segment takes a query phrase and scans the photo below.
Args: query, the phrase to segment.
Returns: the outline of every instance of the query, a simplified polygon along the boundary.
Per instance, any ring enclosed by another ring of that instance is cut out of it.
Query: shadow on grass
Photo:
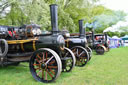
[[[10,65],[6,66],[8,65],[4,66],[0,66],[0,71],[4,71],[10,73],[11,73],[15,72],[13,73],[18,72],[24,72],[29,70],[29,65],[28,67],[27,63],[23,64],[20,64],[16,66],[14,65]]]
[[[7,80],[9,81],[10,81],[15,84],[15,83],[19,83],[19,85],[20,85],[21,82],[26,80],[27,80],[27,81],[26,83],[24,81],[24,85],[25,84],[29,83],[29,85],[33,84],[36,85],[42,84],[42,83],[35,80],[32,76],[30,72],[28,63],[22,63],[17,66],[8,65],[10,66],[8,66],[0,67],[0,72],[1,78],[0,76],[1,81],[6,79]],[[58,82],[63,82],[64,80],[69,78],[73,73],[74,72],[61,72],[60,76],[57,78],[58,79],[50,83],[52,85],[56,85],[57,83],[61,84]],[[7,75],[9,77],[10,76],[14,78],[9,78],[7,79],[6,78]],[[45,83],[43,83],[43,85],[47,84]],[[18,81],[15,81],[16,80]]]

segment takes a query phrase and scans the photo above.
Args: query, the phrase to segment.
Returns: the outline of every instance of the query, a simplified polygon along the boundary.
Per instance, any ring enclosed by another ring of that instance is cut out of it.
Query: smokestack
[[[92,39],[93,49],[94,47],[95,39],[94,28],[92,28]]]
[[[107,33],[104,33],[105,37],[105,42],[107,42]]]
[[[58,10],[58,6],[56,4],[52,4],[51,6],[50,4],[50,8],[51,20],[52,32],[53,34],[57,34],[58,30],[58,16],[57,12],[58,14],[57,8]]]
[[[83,26],[83,20],[79,20],[79,27],[80,37],[85,37],[85,28]]]

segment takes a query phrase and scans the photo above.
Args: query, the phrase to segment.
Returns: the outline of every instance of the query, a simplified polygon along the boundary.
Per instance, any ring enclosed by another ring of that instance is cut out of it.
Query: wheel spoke
[[[73,54],[76,55],[77,55],[77,49],[75,48],[73,49],[72,50]]]
[[[40,64],[33,64],[33,66],[40,66]]]
[[[36,57],[36,61],[40,64],[41,63]]]
[[[42,80],[44,77],[44,69],[42,69]]]
[[[79,57],[86,52],[82,51],[79,55]]]
[[[76,52],[77,56],[80,55],[78,53],[79,51],[78,48]]]
[[[36,68],[34,69],[36,70],[40,70],[40,67]]]
[[[50,72],[55,75],[55,74],[54,70],[53,72],[51,68],[50,71]]]
[[[47,71],[45,71],[45,80],[47,80]]]
[[[43,64],[44,62],[44,52],[43,54]]]
[[[54,59],[53,61],[49,62],[50,65],[56,62],[55,61]]]
[[[70,53],[68,52],[67,52],[64,57],[68,57],[66,56]]]
[[[57,68],[59,67],[55,66],[48,66],[48,68],[58,69]]]
[[[49,73],[49,72],[46,68],[47,73],[49,74],[52,79],[53,77],[51,73]]]
[[[75,52],[76,50],[76,48],[71,51]]]
[[[38,53],[37,56],[41,61],[41,58]]]
[[[54,56],[53,56],[44,64],[46,65],[52,60]]]

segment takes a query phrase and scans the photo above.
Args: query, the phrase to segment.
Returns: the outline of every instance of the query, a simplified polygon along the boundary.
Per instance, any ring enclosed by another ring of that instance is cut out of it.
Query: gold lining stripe
[[[33,44],[33,50],[35,51],[36,50],[35,41],[34,39]]]
[[[23,43],[21,43],[21,48],[23,52],[24,50]]]
[[[25,43],[33,41],[38,40],[37,38],[33,39],[23,40],[8,40],[7,43],[10,44],[18,44]]]

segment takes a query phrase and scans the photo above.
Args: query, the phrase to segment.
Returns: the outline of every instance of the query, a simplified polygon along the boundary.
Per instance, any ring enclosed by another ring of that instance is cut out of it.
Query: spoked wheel
[[[96,53],[100,55],[103,55],[105,51],[104,47],[102,46],[97,46],[96,49]]]
[[[62,68],[63,72],[69,72],[74,68],[76,61],[75,55],[73,53],[70,49],[66,48],[64,48],[64,49],[61,53],[62,59],[61,57],[62,61],[62,65],[63,69]]]
[[[74,54],[76,58],[76,66],[80,66],[81,67],[86,65],[89,59],[89,55],[86,49],[80,46],[76,46],[72,48],[71,49]]]
[[[90,47],[86,47],[87,50],[89,54],[89,61],[91,59],[92,55],[92,51]]]
[[[57,79],[61,72],[62,68],[62,64],[60,59],[57,53],[54,51],[50,49],[46,48],[42,48],[34,52],[30,60],[30,65],[29,63],[30,67],[30,70],[32,74],[32,76],[33,76],[35,80],[46,83],[54,81],[56,79]]]

